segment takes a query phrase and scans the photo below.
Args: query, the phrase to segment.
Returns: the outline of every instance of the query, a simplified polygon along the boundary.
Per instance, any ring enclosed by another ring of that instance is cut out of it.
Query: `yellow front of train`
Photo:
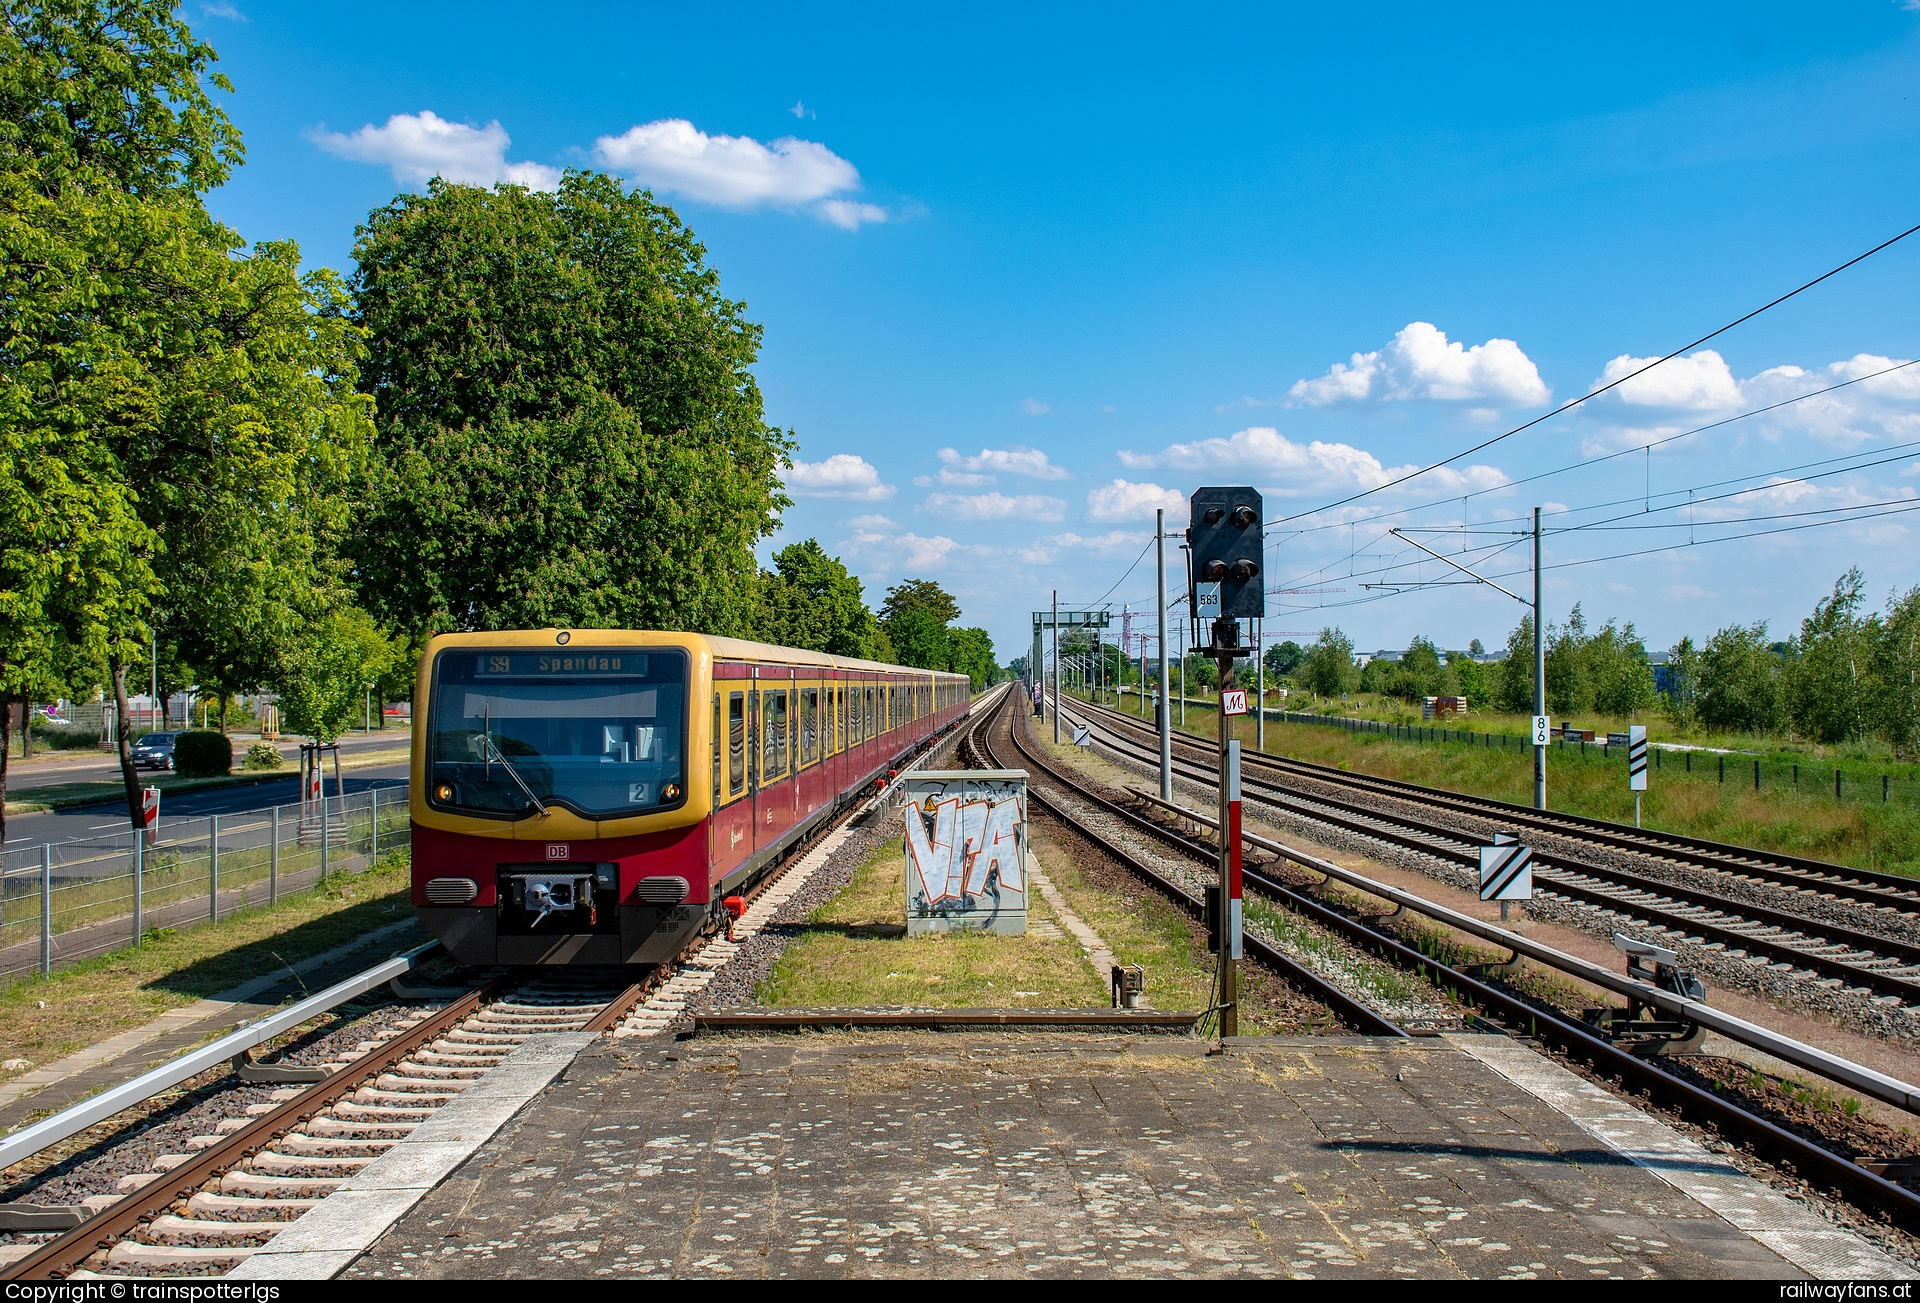
[[[711,696],[712,653],[700,635],[645,631],[541,629],[437,636],[428,644],[419,668],[415,699],[411,786],[413,903],[424,924],[463,962],[494,964],[616,964],[660,962],[676,954],[713,914],[706,829],[712,806],[710,714],[693,707]]]

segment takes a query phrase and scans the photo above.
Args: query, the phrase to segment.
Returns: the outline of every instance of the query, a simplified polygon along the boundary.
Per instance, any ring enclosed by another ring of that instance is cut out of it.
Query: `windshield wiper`
[[[509,775],[525,794],[542,815],[547,814],[547,807],[525,782],[491,738],[490,734],[482,733],[480,739],[486,751],[491,753],[489,759],[499,762]]]

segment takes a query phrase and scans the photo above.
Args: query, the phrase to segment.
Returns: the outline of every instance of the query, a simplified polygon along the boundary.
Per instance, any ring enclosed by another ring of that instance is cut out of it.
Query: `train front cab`
[[[711,908],[705,834],[711,798],[705,767],[690,762],[711,748],[704,713],[689,709],[711,674],[705,640],[687,635],[626,631],[542,630],[442,636],[429,643],[417,679],[412,768],[413,903],[422,922],[460,962],[485,965],[647,963],[671,958],[704,925]]]

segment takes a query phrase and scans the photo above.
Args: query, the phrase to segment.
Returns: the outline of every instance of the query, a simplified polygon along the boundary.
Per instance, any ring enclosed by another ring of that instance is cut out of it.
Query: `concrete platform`
[[[763,1277],[1264,1277],[1765,1278],[1908,1275],[1906,1268],[1737,1173],[1658,1123],[1521,1046],[1494,1036],[1390,1042],[1340,1038],[1241,1039],[1213,1058],[1193,1039],[1112,1035],[838,1033],[704,1037],[675,1044],[598,1043],[344,1270],[344,1278]]]

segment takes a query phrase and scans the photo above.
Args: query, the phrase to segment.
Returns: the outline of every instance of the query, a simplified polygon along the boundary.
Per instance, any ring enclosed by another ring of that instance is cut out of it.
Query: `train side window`
[[[729,776],[728,795],[735,798],[741,793],[746,781],[746,719],[745,696],[744,692],[731,692],[728,697],[728,770]]]
[[[717,806],[724,798],[722,783],[721,739],[721,703],[720,696],[717,692],[713,695],[712,706],[712,719],[710,735],[712,754],[712,803]]]
[[[801,762],[803,766],[813,764],[819,757],[818,706],[819,688],[807,688],[802,691],[801,726]]]
[[[864,688],[864,705],[863,736],[868,737],[875,736],[876,728],[876,691],[873,686],[869,685]]]
[[[762,726],[763,732],[761,780],[763,784],[779,776],[784,772],[786,728],[786,695],[784,691],[762,691]]]

